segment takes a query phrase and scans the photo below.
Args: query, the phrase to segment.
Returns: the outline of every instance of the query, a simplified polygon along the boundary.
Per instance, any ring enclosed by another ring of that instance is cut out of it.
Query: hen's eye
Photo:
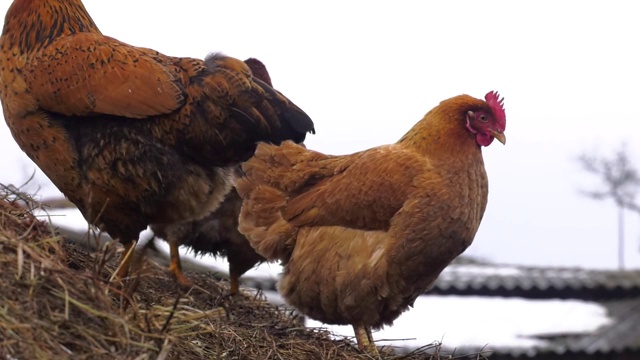
[[[479,120],[483,122],[487,122],[488,120],[488,116],[484,114],[482,114],[479,116]]]

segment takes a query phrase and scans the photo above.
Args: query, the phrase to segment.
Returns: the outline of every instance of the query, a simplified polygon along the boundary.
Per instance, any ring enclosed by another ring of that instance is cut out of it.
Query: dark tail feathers
[[[297,143],[303,142],[308,132],[315,134],[314,123],[307,114],[279,92],[271,87],[271,79],[267,70],[262,62],[254,58],[250,58],[244,61],[253,75],[251,79],[254,86],[246,95],[253,105],[246,107],[247,103],[241,104],[233,109],[238,119],[247,125],[265,123],[258,118],[262,118],[268,123],[271,130],[265,139],[263,131],[255,134],[258,141],[267,141],[278,145],[287,140],[291,140]],[[208,69],[214,72],[220,68],[228,68],[229,58],[224,55],[217,53],[208,56],[205,60],[205,64]],[[276,123],[277,129],[273,129]],[[238,71],[243,69],[232,69]]]

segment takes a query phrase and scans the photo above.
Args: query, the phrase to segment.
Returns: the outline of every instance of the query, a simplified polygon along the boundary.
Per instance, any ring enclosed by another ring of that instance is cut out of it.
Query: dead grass
[[[7,359],[160,359],[372,359],[369,355],[361,354],[349,339],[334,339],[325,331],[305,328],[298,318],[287,311],[267,303],[261,294],[227,297],[227,284],[205,274],[189,274],[197,285],[186,294],[179,290],[165,268],[148,261],[137,259],[134,274],[123,286],[108,282],[117,258],[116,249],[108,248],[94,254],[88,254],[80,248],[65,243],[45,222],[39,221],[23,204],[32,204],[26,196],[4,188],[0,195],[0,358]],[[443,359],[452,357],[439,354],[439,346],[434,344],[407,355],[395,355],[389,347],[381,350],[383,359]]]

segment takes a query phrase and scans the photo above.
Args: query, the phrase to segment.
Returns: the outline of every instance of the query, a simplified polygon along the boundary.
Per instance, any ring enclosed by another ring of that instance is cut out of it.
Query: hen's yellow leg
[[[353,325],[355,336],[358,346],[360,350],[373,355],[378,355],[378,351],[372,336],[371,329],[369,326]]]
[[[230,272],[230,295],[234,295],[238,294],[239,290],[239,277],[241,277],[233,272]]]
[[[120,281],[126,277],[128,273],[133,256],[133,251],[135,247],[136,243],[135,241],[131,241],[123,244],[124,250],[121,257],[120,262],[115,275],[115,279]]]

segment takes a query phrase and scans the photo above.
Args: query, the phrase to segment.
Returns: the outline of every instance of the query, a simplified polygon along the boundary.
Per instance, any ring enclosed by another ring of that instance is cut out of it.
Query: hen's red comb
[[[500,130],[504,131],[506,127],[506,116],[504,108],[504,98],[500,98],[500,95],[495,91],[491,91],[485,95],[485,100],[492,110],[492,111],[496,117],[496,121],[500,128]]]

